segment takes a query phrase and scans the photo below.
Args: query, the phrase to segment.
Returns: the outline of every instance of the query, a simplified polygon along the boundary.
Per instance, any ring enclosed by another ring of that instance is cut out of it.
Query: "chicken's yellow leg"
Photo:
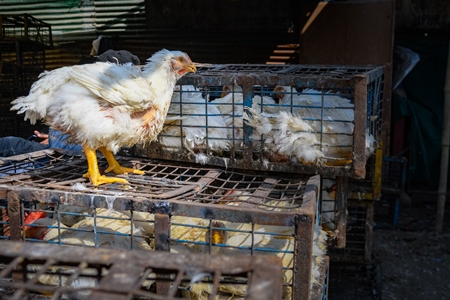
[[[123,183],[127,185],[128,181],[122,178],[112,177],[108,177],[101,175],[99,171],[97,158],[96,154],[96,150],[86,145],[83,145],[83,149],[86,155],[87,160],[88,164],[88,171],[84,177],[88,176],[92,184],[96,186],[107,183]]]
[[[105,171],[105,173],[111,172],[111,171],[117,174],[121,174],[132,173],[141,175],[145,173],[144,171],[131,168],[124,167],[119,164],[115,158],[112,152],[108,150],[104,147],[100,147],[99,149],[105,157],[108,163],[108,167]]]

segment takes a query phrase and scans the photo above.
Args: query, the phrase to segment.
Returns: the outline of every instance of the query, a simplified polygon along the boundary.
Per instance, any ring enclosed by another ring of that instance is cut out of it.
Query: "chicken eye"
[[[182,62],[184,61],[183,57],[179,57],[179,62],[183,63]]]

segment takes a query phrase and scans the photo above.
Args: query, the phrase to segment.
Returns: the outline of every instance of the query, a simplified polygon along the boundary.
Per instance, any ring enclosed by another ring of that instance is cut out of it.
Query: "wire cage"
[[[149,146],[142,145],[135,148],[136,156],[211,164],[220,166],[252,170],[290,172],[331,176],[350,176],[356,178],[365,178],[366,158],[373,152],[380,137],[384,72],[383,67],[369,66],[261,65],[199,65],[196,73],[187,75],[179,80],[177,89],[174,93],[165,126],[157,141]]]
[[[369,157],[367,161],[366,168],[366,179],[350,179],[349,186],[350,192],[349,190],[349,199],[366,200],[380,200],[382,193],[382,178],[384,170],[385,165],[383,161],[382,145],[380,143],[374,154]]]
[[[318,204],[317,200],[321,176],[289,173],[243,171],[156,160],[127,156],[117,157],[122,165],[130,165],[145,171],[146,175],[124,175],[130,185],[109,184],[94,188],[83,176],[87,164],[84,157],[53,150],[45,150],[11,158],[4,161],[0,170],[0,198],[5,200],[0,204],[4,214],[2,224],[3,239],[28,241],[64,245],[79,245],[89,247],[108,247],[128,249],[168,251],[176,253],[199,253],[233,255],[275,255],[283,260],[283,299],[310,299],[313,285],[312,269],[317,262],[313,257],[313,243],[318,215]],[[243,290],[219,288],[220,293],[237,297]],[[106,160],[99,159],[99,169],[106,168]]]
[[[229,286],[233,280],[239,282],[241,288],[246,290],[246,299],[280,299],[282,292],[282,270],[281,259],[277,257],[245,256],[241,255],[231,256],[218,255],[211,259],[207,255],[195,254],[152,253],[144,251],[130,251],[111,249],[91,249],[78,247],[54,246],[43,244],[34,244],[9,241],[0,243],[0,284],[7,299],[36,299],[40,295],[44,299],[170,299],[181,299],[178,294],[188,293],[189,288],[209,289],[213,298],[218,294],[219,286]]]
[[[1,75],[2,97],[7,101],[12,101],[12,98],[24,95],[28,92],[33,82],[37,80],[40,73],[45,70],[45,47],[41,44],[34,43],[29,41],[24,41],[18,40],[14,41],[6,40],[0,40],[0,67]]]
[[[381,189],[382,194],[379,203],[376,203],[375,208],[375,219],[377,227],[381,227],[396,228],[399,219],[400,201],[401,198],[405,192],[407,173],[407,159],[404,157],[399,157],[385,156],[383,159],[383,167]]]
[[[378,300],[382,299],[382,283],[381,264],[378,262],[367,264],[362,264],[347,262],[332,262],[330,264],[330,275],[328,293],[330,299],[335,299],[358,300],[362,299],[373,300]]]
[[[331,237],[328,243],[334,247],[343,248],[346,246],[346,242],[347,210],[347,201],[349,190],[347,177],[340,176],[332,178],[328,177],[327,178],[323,177],[321,178],[320,205],[321,212],[320,215],[320,223],[323,229],[327,231]]]
[[[53,45],[51,25],[36,18],[28,14],[0,14],[0,40],[14,40],[12,41],[21,40],[28,41],[40,44],[51,48]]]
[[[373,228],[374,224],[373,220],[374,216],[374,201],[370,200],[358,200],[348,199],[347,204],[346,236],[346,244],[344,248],[330,247],[328,248],[331,261],[341,262],[358,263],[362,264],[369,263],[373,261],[372,243],[373,239]]]
[[[15,113],[10,112],[10,102],[17,97],[27,94],[33,82],[37,80],[40,73],[44,71],[46,67],[45,62],[45,49],[53,46],[52,37],[51,26],[27,14],[14,14],[10,15],[0,14],[0,117],[5,118],[17,118]],[[23,126],[13,126],[0,133],[1,136],[14,135],[23,137],[28,136],[33,129],[25,123]]]

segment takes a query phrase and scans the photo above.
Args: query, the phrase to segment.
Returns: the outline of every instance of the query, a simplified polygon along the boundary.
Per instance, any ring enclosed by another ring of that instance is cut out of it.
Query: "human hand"
[[[43,140],[39,143],[47,145],[49,144],[48,137],[49,137],[48,134],[42,133],[38,132],[40,131],[35,130],[34,133],[37,137],[43,139]]]

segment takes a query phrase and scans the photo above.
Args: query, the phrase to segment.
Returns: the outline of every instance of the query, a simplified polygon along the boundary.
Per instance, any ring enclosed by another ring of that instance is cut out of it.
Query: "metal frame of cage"
[[[350,161],[330,158],[314,163],[307,163],[267,159],[262,150],[258,153],[253,149],[251,140],[252,128],[244,122],[242,129],[243,133],[242,142],[242,148],[237,148],[235,139],[229,138],[232,145],[230,150],[221,154],[215,153],[214,149],[205,149],[209,164],[249,170],[275,171],[314,174],[320,174],[326,176],[349,176],[355,178],[364,178],[366,170],[366,159],[365,149],[367,132],[371,133],[376,141],[380,140],[381,130],[384,68],[377,66],[336,66],[301,65],[199,65],[196,73],[185,75],[177,84],[184,85],[192,85],[202,89],[202,92],[212,96],[217,95],[222,87],[226,85],[239,85],[242,89],[243,103],[232,103],[233,107],[237,105],[248,107],[252,106],[253,96],[258,95],[274,96],[268,89],[278,85],[291,86],[299,90],[313,88],[318,90],[323,103],[325,93],[331,91],[338,92],[353,101],[354,108],[352,156]],[[196,162],[194,152],[181,145],[180,151],[168,151],[157,143],[153,143],[149,146],[141,145],[134,149],[134,155],[178,161]],[[201,104],[205,106],[214,105],[214,100]],[[317,132],[322,142],[322,136],[326,133],[322,130]],[[206,115],[191,114],[195,117],[206,117]],[[315,121],[324,122],[323,116]],[[321,105],[322,113],[328,109]],[[319,142],[319,148],[325,147]],[[181,98],[184,93],[179,93]]]
[[[37,80],[40,73],[44,71],[46,66],[45,55],[45,49],[49,48],[53,46],[51,25],[35,18],[28,14],[0,14],[0,117],[5,119],[10,118],[17,119],[17,115],[10,112],[10,102],[17,97],[25,95],[29,90],[33,82]],[[14,126],[2,131],[2,136],[12,135],[25,137],[33,129],[28,125],[16,120]]]
[[[348,199],[347,206],[347,211],[346,244],[345,248],[329,247],[328,249],[330,258],[332,262],[338,262],[359,263],[361,264],[373,262],[373,249],[372,245],[373,239],[374,215],[374,206],[375,202],[371,200],[362,200]]]
[[[2,207],[7,213],[8,219],[2,222],[2,236],[11,240],[40,241],[27,238],[23,226],[33,227],[33,224],[24,224],[25,213],[46,210],[48,214],[54,214],[58,222],[56,230],[66,229],[59,222],[61,214],[60,209],[63,204],[89,208],[94,208],[92,215],[82,213],[85,218],[92,218],[94,223],[101,220],[100,216],[96,217],[97,209],[112,209],[116,211],[131,211],[130,217],[124,219],[132,230],[134,221],[133,212],[144,212],[153,214],[154,220],[145,220],[153,225],[154,232],[151,238],[155,250],[168,251],[177,244],[188,244],[194,247],[203,247],[204,253],[214,253],[214,249],[242,250],[250,255],[280,253],[292,256],[292,265],[284,265],[284,272],[292,272],[292,282],[283,285],[292,291],[292,299],[310,299],[311,281],[312,243],[315,223],[318,219],[318,206],[317,199],[320,186],[320,176],[316,175],[254,172],[233,170],[187,164],[150,160],[146,158],[120,156],[119,161],[123,164],[146,170],[148,175],[139,176],[128,175],[124,177],[130,182],[131,190],[117,185],[103,185],[98,188],[92,187],[83,176],[86,165],[84,157],[74,156],[52,150],[45,150],[4,160],[0,172],[0,199],[6,200]],[[213,230],[236,232],[250,236],[252,241],[257,239],[259,233],[255,227],[260,226],[278,226],[289,228],[289,232],[282,234],[268,230],[263,233],[273,240],[292,241],[293,249],[277,250],[254,244],[234,247],[226,244],[212,244]],[[196,228],[204,231],[204,240],[171,240],[172,218],[177,217],[199,218],[206,221],[206,225],[176,224],[174,225],[188,227],[190,232]],[[214,224],[217,220],[227,222],[249,224],[250,228],[242,229],[224,228]],[[243,200],[240,194],[230,200],[227,192],[239,190],[252,193]],[[99,236],[109,234],[94,228],[91,232],[97,241]],[[285,202],[283,195],[289,199],[290,206],[271,204],[267,201]],[[130,237],[130,247],[133,248],[133,230],[120,235]],[[72,187],[81,182],[87,186],[80,190]],[[106,160],[99,160],[100,168],[106,168]],[[52,243],[62,244],[60,235]],[[5,237],[5,231],[9,231],[9,237]],[[231,201],[233,205],[227,205],[226,201]]]
[[[382,265],[377,261],[371,263],[363,264],[351,262],[337,262],[331,261],[330,266],[330,275],[328,295],[330,299],[365,299],[378,300],[382,299]]]
[[[405,190],[407,175],[407,158],[403,157],[383,156],[383,165],[381,189],[381,199],[375,205],[376,216],[378,217],[380,222],[376,222],[378,226],[388,225],[388,227],[395,228],[397,225],[399,217],[400,204],[400,200]]]
[[[323,300],[327,300],[329,292],[328,291],[329,288],[330,260],[328,256],[325,256],[324,260],[324,264],[321,266],[321,270],[320,271],[321,275],[318,281],[314,283],[314,285],[311,292],[311,299]]]
[[[51,25],[36,18],[28,14],[0,14],[0,39],[5,40],[24,40],[33,42],[41,44],[47,47],[52,47],[53,43]]]
[[[358,180],[356,179],[350,179],[349,185],[350,190],[349,199],[368,200],[380,200],[382,193],[382,179],[385,165],[383,161],[383,156],[382,143],[379,144],[374,154],[369,157],[367,162],[366,169],[366,178]]]
[[[212,298],[216,296],[219,284],[225,284],[232,278],[239,278],[248,291],[246,299],[268,299],[279,300],[282,294],[282,270],[281,259],[277,257],[245,256],[241,255],[229,256],[219,255],[212,258],[199,254],[178,254],[158,252],[134,251],[127,251],[111,249],[91,249],[80,247],[58,247],[45,244],[35,244],[7,241],[0,243],[0,279],[3,295],[15,299],[31,299],[38,294],[51,295],[52,300],[65,296],[71,298],[78,293],[87,299],[156,299],[181,299],[175,296],[184,285],[207,284],[211,286]],[[146,282],[153,282],[167,291],[163,294],[152,292],[143,288]],[[40,276],[48,278],[53,277],[61,282],[59,286],[37,283]],[[96,286],[83,286],[80,282],[94,282]]]
[[[321,226],[335,235],[329,244],[338,248],[343,248],[346,246],[347,222],[347,201],[349,192],[348,177],[338,176],[334,178],[322,178],[320,198],[321,216]],[[325,187],[324,180],[330,180],[334,182],[335,187],[333,188],[334,192],[333,191],[334,198],[330,199],[325,199],[324,195],[328,187]],[[334,216],[333,220],[329,220],[333,223],[334,230],[330,229],[330,224],[327,224],[323,217],[326,214],[333,214]],[[329,207],[328,203],[331,203],[332,209],[325,208],[325,206]]]

